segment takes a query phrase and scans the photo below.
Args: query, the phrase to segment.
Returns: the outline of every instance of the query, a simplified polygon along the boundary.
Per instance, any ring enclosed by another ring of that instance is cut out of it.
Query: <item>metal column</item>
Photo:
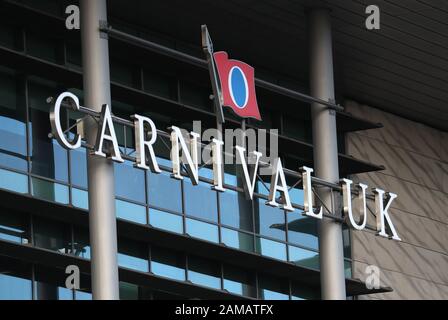
[[[310,48],[310,90],[313,97],[319,98],[327,101],[334,100],[334,91],[331,22],[330,12],[326,9],[314,8],[309,12]],[[346,299],[343,246],[342,237],[342,225],[333,219],[324,217],[319,223],[319,239],[321,282],[321,298],[327,300]],[[339,181],[336,118],[335,111],[321,104],[312,103],[311,108],[314,150],[314,163],[315,173],[317,177],[336,183]],[[326,207],[331,208],[333,202],[331,188],[319,188],[318,192],[319,196]]]
[[[115,208],[114,167],[111,160],[88,154],[87,158],[89,198],[89,219],[91,254],[91,276],[93,299],[98,300],[119,300],[119,285],[117,255],[117,234]],[[96,111],[100,111],[103,104],[111,104],[109,65],[108,40],[106,35],[100,32],[100,22],[107,22],[106,0],[80,0],[81,22],[81,32],[83,67],[83,80],[85,104]],[[88,143],[94,146],[98,128],[96,121],[89,117],[85,118],[85,132]]]

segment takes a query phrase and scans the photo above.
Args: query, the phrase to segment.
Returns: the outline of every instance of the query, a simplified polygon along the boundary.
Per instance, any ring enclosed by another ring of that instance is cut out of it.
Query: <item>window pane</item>
[[[161,211],[151,208],[149,212],[150,218],[150,224],[155,227],[173,232],[179,233],[183,233],[183,225],[182,216]]]
[[[228,265],[224,265],[224,288],[230,292],[237,294],[256,298],[257,294],[255,284],[255,273],[236,267]]]
[[[319,293],[312,289],[308,287],[298,283],[292,282],[291,285],[291,299],[294,300],[315,300],[320,299],[319,294]]]
[[[181,182],[170,177],[168,173],[164,171],[159,174],[155,174],[149,171],[148,172],[148,192],[149,204],[155,206],[159,208],[171,210],[177,212],[182,213],[182,205],[181,188]]]
[[[71,244],[70,229],[68,225],[58,222],[36,217],[33,222],[34,240],[36,248],[37,247],[48,249],[68,254],[71,252]]]
[[[68,197],[69,192],[68,187],[60,184],[55,183],[45,180],[32,177],[31,180],[31,194],[36,197],[39,198],[64,204],[69,204],[69,195]]]
[[[120,300],[138,300],[139,298],[139,286],[134,284],[121,281],[119,283],[119,292]]]
[[[126,239],[119,238],[118,245],[118,262],[119,266],[146,272],[148,271],[148,249],[146,245],[141,243]]]
[[[51,127],[49,119],[49,106],[45,100],[50,96],[56,97],[58,93],[55,83],[44,84],[44,80],[29,81],[29,110],[30,124],[29,123],[30,132],[31,168],[32,173],[42,176],[66,182],[68,181],[68,159],[67,151],[59,145],[56,139],[51,139],[47,136],[51,131]],[[65,118],[66,113],[63,109],[61,119],[63,130],[68,126]]]
[[[180,92],[181,102],[191,106],[197,107],[206,110],[212,110],[212,102],[209,97],[211,92],[211,89],[206,88],[198,86],[194,84],[186,82],[180,82]]]
[[[262,255],[281,260],[286,260],[286,245],[283,243],[263,238],[257,237],[255,237],[256,241],[256,251]]]
[[[73,291],[66,288],[65,285],[66,277],[65,270],[61,269],[51,268],[37,265],[35,268],[35,291],[37,300],[73,300]]]
[[[249,234],[225,228],[221,228],[222,243],[230,247],[249,252],[254,252],[254,236]]]
[[[187,218],[186,221],[186,233],[193,237],[199,238],[204,240],[218,243],[219,242],[218,235],[218,226],[196,220]]]
[[[186,214],[192,216],[212,221],[217,222],[217,198],[216,191],[213,191],[210,184],[203,182],[199,182],[199,184],[195,186],[189,181],[189,177],[184,180],[184,190],[185,210]]]
[[[26,43],[27,53],[36,57],[53,62],[61,62],[62,52],[61,42],[59,40],[55,39],[48,38],[34,32],[27,32],[26,37]]]
[[[139,223],[144,224],[146,224],[146,207],[128,202],[120,200],[115,200],[116,208],[116,214],[117,218],[119,218]]]
[[[267,236],[282,240],[286,240],[285,223],[285,212],[281,209],[272,207],[265,204],[267,200],[259,198],[254,201],[255,225],[255,232],[258,234]]]
[[[196,284],[214,288],[219,289],[221,288],[221,275],[220,266],[218,263],[201,258],[200,257],[190,256],[188,259],[188,280]]]
[[[74,188],[71,189],[72,193],[72,202],[73,206],[83,209],[88,210],[88,193],[87,191]]]
[[[144,91],[159,96],[169,99],[176,100],[177,92],[176,84],[176,80],[151,70],[143,70],[144,84]]]
[[[249,231],[253,231],[252,206],[252,201],[246,199],[245,193],[238,192],[231,190],[226,190],[225,192],[219,193],[220,199],[220,206],[221,222],[222,224]]]
[[[9,190],[20,193],[28,193],[28,176],[23,174],[21,174],[14,172],[8,170],[0,169],[0,188]]]
[[[345,276],[347,278],[351,278],[352,276],[352,264],[351,260],[344,260]]]
[[[71,180],[71,184],[87,189],[88,186],[87,181],[87,163],[86,152],[85,148],[82,147],[75,150],[71,150],[70,153]]]
[[[74,246],[73,244],[74,249],[73,254],[76,256],[87,259],[90,259],[91,255],[90,241],[89,236],[87,229],[79,228],[77,226],[74,230]]]
[[[31,266],[20,261],[0,256],[0,300],[32,300],[32,295],[31,270]]]
[[[133,167],[133,163],[129,161],[125,161],[125,163],[114,163],[115,173],[115,195],[121,197],[143,203],[145,203],[145,181],[144,176],[145,172],[143,170]]]
[[[0,239],[2,239],[19,243],[25,244],[29,243],[29,222],[30,224],[29,216],[19,213],[6,211],[6,209],[1,209],[0,216]]]
[[[289,260],[295,264],[298,265],[306,267],[315,269],[319,269],[319,253],[317,252],[312,251],[292,246],[289,246]]]
[[[286,279],[279,278],[271,276],[260,274],[258,278],[259,292],[259,299],[270,300],[289,300],[289,292],[288,283]]]
[[[24,92],[24,82],[21,82],[15,78],[12,70],[1,67],[0,70],[0,155],[0,165],[25,171],[27,170],[27,164],[26,157],[27,153],[26,138],[26,128]]]
[[[185,257],[183,254],[172,251],[163,248],[153,247],[151,249],[151,272],[157,275],[177,280],[185,280]]]

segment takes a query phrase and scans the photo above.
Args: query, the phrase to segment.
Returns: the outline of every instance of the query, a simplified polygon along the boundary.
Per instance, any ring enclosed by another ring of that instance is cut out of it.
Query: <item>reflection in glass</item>
[[[255,228],[256,233],[262,235],[272,237],[281,240],[285,240],[286,236],[286,233],[284,229],[285,221],[285,212],[281,209],[269,206],[265,204],[267,200],[259,198],[254,201]]]
[[[254,252],[254,237],[253,235],[221,227],[221,242],[230,247],[249,252]]]
[[[73,300],[73,291],[66,288],[65,285],[66,275],[63,269],[55,269],[38,265],[36,265],[34,270],[35,278],[35,292],[37,300]]]
[[[70,229],[68,225],[58,222],[49,220],[39,217],[35,217],[33,223],[34,239],[34,243],[36,247],[48,249],[62,253],[70,254],[71,248]]]
[[[193,256],[188,256],[188,280],[196,284],[214,288],[219,289],[221,288],[221,275],[220,264],[213,261],[207,260],[199,257]]]
[[[298,265],[306,267],[315,269],[319,269],[319,253],[301,248],[292,246],[288,246],[289,252],[289,260],[295,264]]]
[[[21,213],[6,211],[4,208],[0,214],[0,239],[11,241],[19,243],[25,244],[29,243],[29,233],[28,231],[29,219],[28,215],[25,215]]]
[[[19,193],[28,193],[28,176],[23,174],[21,174],[14,172],[8,170],[0,169],[0,188],[10,190]]]
[[[71,177],[71,184],[87,189],[88,185],[87,184],[87,167],[86,148],[78,148],[78,149],[70,151],[70,155]]]
[[[224,265],[224,270],[223,268],[224,276],[223,284],[224,288],[230,292],[237,294],[256,298],[257,294],[255,284],[255,273],[236,267],[228,265]]]
[[[27,170],[27,166],[26,123],[26,117],[24,91],[24,87],[25,83],[15,78],[12,70],[0,67],[0,156],[0,165],[7,167],[25,171]]]
[[[79,208],[83,209],[88,210],[88,192],[84,190],[81,190],[76,188],[72,188],[71,190],[72,194],[72,205]]]
[[[315,300],[320,299],[318,292],[317,291],[302,284],[291,282],[291,299],[294,300]]]
[[[172,251],[164,248],[152,247],[151,250],[151,272],[157,275],[177,280],[185,280],[185,257],[183,254]]]
[[[146,272],[148,271],[148,249],[146,245],[141,243],[136,242],[128,239],[118,238],[118,262],[119,266]]]
[[[150,224],[154,227],[182,234],[183,232],[183,225],[182,216],[150,208],[149,215],[150,220]]]
[[[213,242],[218,243],[219,241],[218,230],[218,226],[192,219],[186,218],[186,233],[193,237],[199,238],[204,240]]]
[[[73,254],[76,256],[87,259],[90,259],[91,255],[90,242],[89,235],[87,229],[86,229],[75,227],[74,232],[74,243],[73,247],[74,249]]]
[[[286,244],[279,242],[259,237],[255,237],[256,243],[256,252],[257,252],[265,256],[281,260],[286,260]]]
[[[115,181],[115,192],[116,196],[122,197],[128,199],[138,202],[145,203],[145,186],[144,171],[140,169],[134,167],[131,161],[126,160],[124,163],[114,163]]]
[[[249,231],[253,231],[252,206],[252,201],[246,199],[245,193],[238,192],[231,190],[225,190],[227,192],[219,193],[220,201],[220,205],[221,223],[224,225],[232,226],[232,227]]]
[[[270,300],[289,300],[289,295],[288,280],[280,278],[261,274],[259,274],[258,281],[258,289],[259,299]]]
[[[169,173],[164,171],[159,174],[154,174],[148,170],[148,194],[149,204],[163,209],[166,209],[181,213],[182,213],[182,205],[181,188],[181,182],[170,177]]]
[[[187,215],[196,217],[212,221],[217,223],[217,196],[216,191],[213,191],[210,184],[201,181],[198,185],[194,186],[187,177],[184,181],[184,191],[185,207],[185,211]]]
[[[0,300],[31,300],[32,298],[31,266],[20,261],[2,256],[0,256]]]
[[[39,198],[64,204],[69,204],[69,191],[67,186],[60,184],[37,178],[31,177],[31,188],[32,186],[31,194],[36,197]]]
[[[144,224],[146,224],[146,207],[128,202],[116,199],[115,201],[116,207],[116,214],[117,218],[119,218],[139,223]]]

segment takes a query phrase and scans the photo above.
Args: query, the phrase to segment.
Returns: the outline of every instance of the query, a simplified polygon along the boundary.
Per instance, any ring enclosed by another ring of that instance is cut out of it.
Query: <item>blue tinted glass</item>
[[[73,291],[69,289],[63,287],[59,287],[57,288],[58,292],[58,300],[73,300]]]
[[[250,252],[254,252],[254,236],[252,235],[225,228],[221,228],[222,243],[230,247]]]
[[[75,227],[74,234],[74,255],[82,258],[89,259],[90,259],[91,255],[90,241],[88,232],[86,229],[76,228]]]
[[[254,272],[249,271],[228,265],[224,265],[224,272],[223,287],[230,292],[241,295],[252,297],[256,297],[257,295],[255,284],[255,276]]]
[[[164,171],[160,174],[155,174],[149,171],[148,172],[148,192],[149,204],[160,208],[165,209],[171,210],[177,212],[182,213],[181,183],[177,180],[170,177],[169,173]]]
[[[75,294],[75,299],[78,300],[92,300],[92,294],[91,292],[81,291],[76,291]]]
[[[8,212],[3,210],[0,214],[0,239],[26,244],[29,243],[28,228],[29,223],[28,216],[14,212]]]
[[[221,273],[219,264],[202,258],[192,256],[188,258],[188,280],[194,283],[205,286],[214,288],[219,289],[221,288],[221,279],[220,275]]]
[[[267,200],[259,198],[254,201],[255,228],[255,232],[259,234],[279,239],[280,240],[285,240],[286,236],[285,227],[285,212],[281,209],[269,206],[265,204]]]
[[[71,189],[72,193],[72,202],[73,206],[87,210],[88,210],[88,193],[87,191],[74,188]]]
[[[218,226],[196,220],[187,218],[186,221],[186,231],[190,236],[217,243],[219,242],[218,235]]]
[[[287,280],[285,279],[260,274],[258,278],[259,299],[270,300],[289,300],[289,289]]]
[[[148,271],[148,253],[146,245],[136,242],[128,240],[123,239],[119,239],[118,244],[118,262],[119,266],[146,272]]]
[[[352,276],[352,264],[351,260],[344,260],[345,276],[347,278],[351,278]]]
[[[31,284],[31,280],[19,277],[17,277],[7,274],[0,274],[0,300],[30,300],[32,297]]]
[[[177,215],[154,209],[151,208],[149,212],[150,218],[150,224],[155,227],[173,232],[179,233],[183,233],[183,227],[182,216]]]
[[[68,193],[69,193],[68,187],[63,185],[40,179],[32,177],[31,182],[32,192],[31,190],[32,195],[38,198],[44,199],[46,200],[58,202],[64,204],[69,204],[69,197]]]
[[[144,171],[140,169],[133,167],[133,163],[129,161],[125,161],[125,163],[114,163],[115,171],[115,192],[117,196],[132,200],[143,203],[145,203],[145,190]]]
[[[2,169],[0,169],[0,188],[9,190],[20,193],[28,193],[28,178],[26,175],[20,174],[6,170]]]
[[[0,156],[0,164],[4,166],[26,171],[27,167],[26,154],[27,156],[26,135],[25,104],[23,92],[24,82],[19,83],[10,69],[0,68]]]
[[[226,190],[225,192],[219,193],[220,201],[220,206],[221,222],[222,224],[249,231],[253,231],[252,203],[252,201],[246,199],[245,193],[238,192],[231,190]]]
[[[309,217],[303,216],[300,211],[296,210],[296,211],[287,213],[288,229],[288,241],[292,243],[298,244],[302,246],[308,247],[312,249],[318,250],[317,222],[317,219]]]
[[[256,251],[262,255],[281,260],[286,260],[286,244],[275,241],[258,237],[256,237]]]
[[[78,149],[70,151],[71,167],[71,180],[72,184],[80,187],[87,188],[87,164],[86,153],[85,148],[78,148]]]
[[[139,223],[144,224],[146,224],[146,210],[145,206],[143,206],[135,204],[120,200],[116,200],[115,202],[116,206],[116,214],[117,218],[119,218]]]
[[[34,245],[37,247],[43,248],[59,252],[68,254],[72,251],[71,248],[71,238],[70,229],[69,225],[55,221],[45,219],[36,217],[33,224],[34,240]]]
[[[165,249],[153,247],[151,250],[151,272],[157,275],[167,277],[172,279],[181,280],[185,280],[185,255],[181,254]]]
[[[319,269],[319,256],[318,252],[316,252],[292,246],[289,246],[289,261],[293,262],[294,264],[298,265],[315,269]]]
[[[184,179],[184,187],[185,211],[187,215],[193,216],[212,221],[217,222],[217,196],[216,191],[213,191],[210,184],[200,181],[198,185],[194,186],[189,179]]]

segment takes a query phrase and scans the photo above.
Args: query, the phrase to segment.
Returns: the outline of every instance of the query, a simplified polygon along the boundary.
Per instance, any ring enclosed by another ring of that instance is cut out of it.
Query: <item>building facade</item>
[[[78,1],[56,1],[3,0],[0,12],[0,299],[92,299],[91,254],[89,231],[89,188],[86,149],[66,150],[51,136],[50,109],[55,97],[66,91],[76,94],[84,105],[82,44],[80,30],[67,29],[65,9]],[[304,216],[300,210],[290,212],[265,205],[269,191],[269,179],[262,176],[256,181],[254,200],[245,197],[241,174],[236,165],[224,165],[226,193],[211,190],[213,170],[210,165],[201,166],[199,185],[193,186],[189,179],[178,180],[171,178],[170,141],[168,137],[159,136],[155,148],[162,174],[137,169],[130,160],[114,165],[115,209],[118,239],[119,299],[320,299],[321,293],[318,220]],[[134,114],[149,116],[163,132],[172,125],[193,131],[193,121],[201,121],[202,130],[216,126],[208,70],[196,62],[204,59],[200,40],[200,25],[207,23],[217,49],[223,49],[254,66],[257,79],[257,97],[263,121],[247,120],[247,128],[278,129],[278,152],[285,168],[295,172],[302,166],[314,167],[312,114],[308,98],[309,86],[307,11],[314,6],[306,1],[299,1],[290,8],[286,3],[265,1],[251,8],[250,1],[187,4],[177,0],[158,2],[108,0],[108,24],[114,32],[101,31],[109,42],[111,106],[114,116],[128,119]],[[352,13],[364,5],[355,1],[347,9],[341,0],[332,4],[321,1],[330,10],[334,26],[336,99],[345,110],[335,110],[339,175],[399,194],[389,213],[402,240],[398,242],[374,236],[373,203],[369,202],[368,230],[354,231],[343,223],[342,232],[346,297],[356,299],[448,299],[447,247],[448,165],[447,105],[438,108],[440,115],[419,117],[417,113],[401,113],[389,99],[395,93],[371,85],[370,78],[375,71],[383,77],[392,56],[383,56],[386,62],[364,59],[358,50],[366,43],[348,41],[344,22],[355,35],[363,25],[364,13]],[[120,152],[135,157],[136,148],[132,129],[115,122]],[[63,128],[73,137],[79,128],[81,113],[63,110]],[[66,268],[71,264],[81,270],[80,288],[66,288]],[[380,269],[380,286],[373,289],[365,287],[366,267],[374,265]],[[303,191],[293,176],[286,175],[292,203],[303,204]],[[427,82],[432,97],[414,103],[438,101],[437,108],[446,97],[436,82]],[[233,129],[241,127],[240,119],[226,110],[225,128]],[[389,80],[399,87],[401,77],[409,77],[393,70],[396,79]],[[446,79],[448,72],[442,68],[435,77]],[[352,50],[345,52],[341,43],[352,44]],[[333,209],[342,214],[342,205],[335,204]],[[423,65],[432,61],[413,57]],[[408,82],[402,82],[402,90],[407,90]],[[385,18],[386,27],[395,23]],[[397,91],[397,104],[402,102]]]

